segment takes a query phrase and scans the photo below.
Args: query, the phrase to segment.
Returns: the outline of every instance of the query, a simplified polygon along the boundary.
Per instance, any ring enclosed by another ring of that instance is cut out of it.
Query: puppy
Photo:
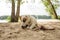
[[[24,15],[20,17],[20,19],[23,23],[22,22],[22,26],[23,30],[25,28],[33,29],[37,26],[37,22],[35,18],[35,17],[28,15]]]
[[[21,23],[22,21],[22,26],[21,26],[24,30],[26,28],[36,30],[42,29],[46,30],[50,30],[54,29],[54,27],[41,25],[37,23],[37,19],[36,21],[35,17],[28,15],[24,15],[20,17]]]

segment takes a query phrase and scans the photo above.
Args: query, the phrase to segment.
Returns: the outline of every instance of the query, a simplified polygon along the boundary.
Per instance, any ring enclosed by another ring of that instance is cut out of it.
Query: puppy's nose
[[[24,29],[28,27],[28,25],[27,25],[21,27]]]

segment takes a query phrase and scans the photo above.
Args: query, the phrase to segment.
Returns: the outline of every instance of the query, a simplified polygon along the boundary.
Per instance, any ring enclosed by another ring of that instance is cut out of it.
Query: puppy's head
[[[28,18],[25,14],[24,16],[20,16],[20,20],[23,22],[26,22]]]
[[[20,16],[21,23],[22,21],[23,23],[22,27],[23,29],[27,28],[28,24],[25,24],[25,23],[28,19],[29,17],[26,15],[22,15],[24,16]]]

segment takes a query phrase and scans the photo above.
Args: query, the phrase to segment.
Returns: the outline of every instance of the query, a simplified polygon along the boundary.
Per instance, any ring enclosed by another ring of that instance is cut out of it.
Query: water
[[[9,21],[5,20],[0,20],[0,23],[7,23]]]
[[[38,19],[37,22],[60,22],[60,20],[56,19]],[[7,23],[9,21],[5,20],[0,20],[0,23]]]

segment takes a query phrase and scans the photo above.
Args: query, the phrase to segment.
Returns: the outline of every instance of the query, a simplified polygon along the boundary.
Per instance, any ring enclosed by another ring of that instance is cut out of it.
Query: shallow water
[[[60,22],[60,20],[56,19],[37,19],[37,22]],[[0,23],[7,23],[9,21],[5,20],[0,20]]]
[[[0,23],[5,23],[9,21],[6,20],[0,20]]]

